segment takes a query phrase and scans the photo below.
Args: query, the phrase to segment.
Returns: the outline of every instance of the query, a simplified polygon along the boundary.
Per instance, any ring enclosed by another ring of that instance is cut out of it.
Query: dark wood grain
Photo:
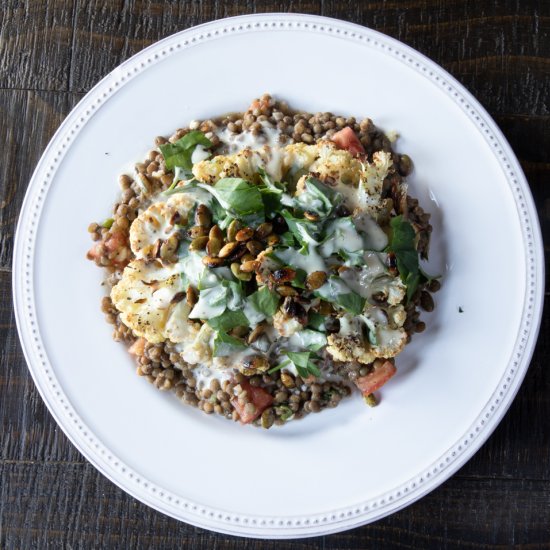
[[[433,58],[469,88],[494,117],[520,159],[536,202],[547,248],[550,242],[550,3],[531,0],[494,2],[490,0],[420,0],[357,2],[350,0],[284,1],[250,0],[240,3],[229,1],[156,2],[148,0],[36,0],[30,1],[0,0],[0,138],[4,158],[0,173],[0,548],[137,548],[258,549],[471,548],[523,546],[530,548],[550,548],[550,314],[547,306],[538,343],[527,377],[505,418],[482,449],[448,482],[412,506],[376,523],[349,532],[302,541],[269,542],[246,540],[207,532],[163,516],[129,497],[90,466],[68,441],[52,419],[29,376],[17,337],[11,302],[11,261],[14,231],[19,209],[32,171],[56,127],[87,90],[121,62],[148,45],[175,32],[212,19],[251,12],[288,11],[321,14],[360,23],[394,36]]]
[[[14,233],[20,206],[33,171],[49,140],[63,119],[83,94],[57,93],[38,91],[0,89],[0,140],[4,162],[0,164],[0,269],[7,269],[11,267]]]

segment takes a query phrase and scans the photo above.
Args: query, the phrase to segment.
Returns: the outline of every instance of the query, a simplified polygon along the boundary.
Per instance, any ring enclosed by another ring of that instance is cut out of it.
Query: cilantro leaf
[[[318,245],[318,229],[317,224],[304,219],[297,218],[286,209],[281,212],[289,228],[289,230],[306,252],[310,244]]]
[[[213,357],[229,356],[237,351],[247,348],[243,341],[237,338],[233,337],[222,331],[218,331],[214,337],[213,346]]]
[[[305,282],[307,278],[307,274],[308,275],[306,271],[300,268],[292,268],[294,269],[296,274],[294,278],[291,282],[292,287],[293,286],[301,289],[305,289]]]
[[[276,312],[278,308],[280,297],[277,293],[270,291],[268,287],[264,286],[249,296],[248,299],[252,305],[258,312],[262,313],[267,317],[272,317]]]
[[[308,313],[308,326],[315,330],[320,331],[325,331],[325,316],[321,315],[321,314],[311,310]]]
[[[321,376],[320,370],[310,358],[311,352],[307,351],[308,352],[287,352],[286,355],[288,359],[275,367],[269,370],[268,373],[271,374],[292,364],[295,368],[299,376],[305,379],[312,375],[317,377]]]
[[[297,204],[301,209],[314,212],[323,216],[328,216],[334,207],[342,201],[342,195],[330,188],[314,177],[310,177],[305,180],[305,190],[297,196]]]
[[[312,352],[318,351],[322,348],[327,345],[327,339],[325,334],[316,330],[307,329],[303,329],[295,333],[294,338],[299,341],[301,347],[305,348]]]
[[[303,378],[308,378],[311,374],[315,376],[320,376],[321,374],[318,368],[310,359],[311,352],[287,352],[287,356],[294,365],[299,376]]]
[[[191,157],[197,145],[201,145],[205,147],[212,147],[212,143],[201,131],[192,131],[173,143],[168,143],[158,146],[164,158],[167,170],[172,170],[177,167],[183,168],[185,170],[190,171],[193,165]]]
[[[207,322],[213,329],[225,332],[230,330],[238,326],[248,326],[249,322],[242,310],[235,311],[227,310],[219,316],[209,319]]]
[[[287,352],[286,354],[291,361],[293,362],[296,367],[306,368],[308,360],[309,360],[310,352]]]
[[[340,306],[347,311],[355,315],[357,315],[363,311],[367,299],[361,297],[360,295],[352,291],[345,294],[341,294],[336,297],[335,303]]]
[[[255,213],[264,209],[261,193],[257,185],[252,184],[241,178],[223,178],[214,185],[215,193],[213,193],[223,207],[230,209],[239,216]]]
[[[391,232],[391,238],[387,250],[394,253],[396,258],[398,271],[403,282],[407,287],[407,299],[410,300],[416,291],[420,282],[421,278],[418,253],[415,246],[416,233],[411,224],[400,215],[390,220]]]
[[[361,297],[360,295],[350,290],[349,288],[340,277],[335,276],[331,276],[321,288],[315,291],[315,295],[316,295],[325,300],[336,304],[347,311],[355,315],[360,314],[363,310],[367,299]]]

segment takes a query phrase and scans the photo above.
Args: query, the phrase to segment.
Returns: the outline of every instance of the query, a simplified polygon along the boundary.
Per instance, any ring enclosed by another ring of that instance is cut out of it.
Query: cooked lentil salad
[[[368,405],[376,404],[375,392],[396,373],[395,358],[415,333],[426,329],[418,309],[434,310],[432,294],[441,284],[422,270],[419,259],[427,259],[431,228],[428,215],[408,193],[405,179],[412,169],[410,157],[392,152],[390,139],[367,118],[360,121],[327,113],[296,112],[267,94],[253,101],[247,111],[204,121],[194,121],[168,138],[158,137],[144,162],[136,164],[134,175],[120,175],[121,196],[110,219],[88,226],[95,243],[87,257],[106,269],[110,295],[103,298],[102,309],[114,329],[113,339],[124,342],[137,362],[137,373],[162,390],[172,390],[185,403],[234,420],[269,428],[336,405],[357,387]]]

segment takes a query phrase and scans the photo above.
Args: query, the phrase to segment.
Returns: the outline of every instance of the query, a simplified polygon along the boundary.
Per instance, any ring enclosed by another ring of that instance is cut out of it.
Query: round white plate
[[[212,22],[171,36],[128,60],[99,83],[68,116],[48,146],[32,178],[22,210],[16,240],[13,287],[19,333],[32,376],[53,416],[78,449],[105,475],[133,496],[166,514],[207,529],[250,537],[303,537],[344,530],[390,514],[432,490],[465,463],[489,436],[513,400],[528,366],[539,326],[543,293],[543,255],[539,227],[532,198],[518,162],[494,122],[472,96],[440,67],[405,45],[364,27],[321,17],[273,14],[248,16]],[[118,193],[117,176],[128,161],[139,161],[158,135],[166,135],[193,120],[245,109],[249,101],[267,90],[296,108],[371,117],[382,129],[399,131],[398,149],[411,155],[417,169],[410,180],[412,192],[433,215],[434,235],[430,271],[444,274],[435,312],[424,317],[429,329],[415,338],[398,359],[399,374],[383,389],[381,405],[370,410],[357,395],[336,408],[277,429],[263,431],[210,416],[180,404],[173,394],[163,394],[135,375],[133,362],[121,345],[111,341],[111,331],[100,312],[102,272],[84,257],[91,243],[86,229],[89,222],[107,217]]]

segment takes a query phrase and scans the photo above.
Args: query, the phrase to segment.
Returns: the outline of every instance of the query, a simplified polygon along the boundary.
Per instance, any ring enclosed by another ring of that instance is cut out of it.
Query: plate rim
[[[533,354],[541,322],[544,297],[544,256],[540,226],[532,194],[520,165],[505,137],[487,112],[465,87],[432,60],[401,42],[372,29],[345,21],[316,15],[273,13],[260,13],[215,20],[180,31],[149,46],[122,63],[97,83],[68,114],[49,142],[32,176],[23,201],[14,240],[12,283],[15,316],[19,337],[28,367],[39,393],[56,422],[74,445],[96,469],[130,495],[162,513],[196,526],[227,534],[259,538],[304,538],[338,532],[375,521],[408,506],[444,482],[466,463],[489,437],[508,410],[525,376]],[[465,434],[436,461],[418,475],[377,498],[321,514],[299,517],[248,515],[244,516],[189,501],[144,479],[110,452],[81,420],[57,381],[42,345],[33,299],[33,272],[35,233],[47,192],[55,178],[55,173],[72,141],[101,105],[136,76],[173,53],[234,33],[244,33],[275,29],[300,32],[312,32],[334,36],[385,51],[430,80],[458,105],[491,147],[513,195],[520,223],[525,254],[526,286],[520,329],[510,359],[492,396]]]

